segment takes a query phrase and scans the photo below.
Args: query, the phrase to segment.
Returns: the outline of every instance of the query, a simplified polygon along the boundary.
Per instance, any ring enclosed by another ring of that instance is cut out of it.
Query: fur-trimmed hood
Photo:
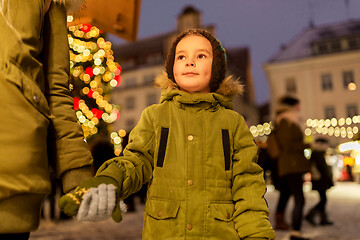
[[[234,77],[230,76],[226,78],[225,78],[223,82],[221,84],[219,88],[215,93],[220,94],[226,96],[233,96],[237,94],[242,94],[244,90],[244,86],[240,84],[238,80],[233,78]],[[166,72],[163,72],[163,73],[155,78],[155,86],[167,90],[179,90],[179,86],[175,83],[170,79],[168,77]]]
[[[85,6],[85,0],[52,0],[52,2],[57,3],[64,5],[69,13],[76,13],[84,4]]]
[[[219,105],[226,107],[224,108],[233,109],[232,100],[233,95],[238,94],[243,92],[243,86],[239,84],[238,80],[233,80],[231,76],[225,79],[216,92],[204,93],[189,93],[180,90],[176,83],[175,83],[166,76],[168,75],[164,72],[155,79],[155,85],[160,88],[164,89],[160,101],[161,103],[165,101],[171,100],[175,100],[180,106],[185,105],[196,105],[215,110],[219,107]]]

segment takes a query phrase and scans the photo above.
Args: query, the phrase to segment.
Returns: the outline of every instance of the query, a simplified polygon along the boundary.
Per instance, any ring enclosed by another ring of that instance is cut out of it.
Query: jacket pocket
[[[46,98],[41,90],[35,82],[31,79],[19,68],[13,63],[9,62],[7,66],[7,72],[6,79],[10,82],[16,85],[22,93],[28,102],[43,115],[47,118],[53,118],[53,116],[50,112],[50,108]]]
[[[233,220],[233,216],[235,208],[233,203],[211,203],[210,206],[211,215],[212,215],[214,219],[220,220],[222,221],[229,222]]]
[[[181,224],[179,224],[179,219],[184,217],[180,215],[180,201],[149,198],[146,202],[144,219],[143,226],[143,234],[142,239],[180,239],[180,232]]]
[[[178,201],[164,200],[152,199],[148,199],[146,203],[145,212],[150,216],[156,219],[161,220],[173,218],[176,218],[180,207],[180,203]]]

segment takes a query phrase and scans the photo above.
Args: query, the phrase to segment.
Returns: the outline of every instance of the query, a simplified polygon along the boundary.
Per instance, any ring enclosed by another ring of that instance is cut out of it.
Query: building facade
[[[288,94],[297,96],[301,102],[301,109],[304,119],[322,119],[324,120],[353,118],[359,115],[360,107],[360,96],[359,92],[360,76],[360,20],[353,20],[349,21],[319,26],[311,26],[305,29],[297,36],[279,50],[264,66],[270,89],[270,113],[273,118],[277,104],[277,100],[283,95]]]
[[[177,26],[174,31],[151,37],[137,40],[137,42],[118,45],[113,46],[114,55],[116,60],[122,66],[121,83],[119,87],[115,88],[112,92],[112,103],[116,104],[120,106],[120,118],[112,125],[115,131],[123,129],[129,132],[137,123],[140,118],[142,112],[146,107],[159,102],[161,94],[161,90],[154,87],[153,83],[156,76],[160,75],[164,70],[164,65],[168,50],[170,45],[177,35],[185,30],[192,28],[205,28],[216,36],[216,29],[214,25],[203,26],[201,12],[190,6],[183,9],[177,20]],[[256,123],[258,118],[255,100],[255,93],[250,68],[250,53],[247,47],[232,49],[227,49],[228,63],[228,73],[240,78],[240,82],[245,85],[245,95],[234,96],[234,109],[245,116],[250,124]]]

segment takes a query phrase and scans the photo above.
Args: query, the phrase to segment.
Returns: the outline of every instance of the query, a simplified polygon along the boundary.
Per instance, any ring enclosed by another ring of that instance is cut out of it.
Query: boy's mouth
[[[194,76],[199,74],[195,72],[187,72],[182,75],[189,76]]]

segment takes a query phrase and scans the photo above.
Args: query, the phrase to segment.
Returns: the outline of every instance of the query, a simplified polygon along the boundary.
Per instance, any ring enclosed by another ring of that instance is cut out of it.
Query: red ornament
[[[121,83],[121,79],[123,78],[119,75],[117,75],[113,78],[117,81],[117,85],[115,86],[119,86]]]
[[[74,106],[74,110],[78,110],[79,108],[79,104],[80,98],[76,97],[73,97]]]
[[[85,70],[85,73],[89,75],[91,77],[93,77],[93,69],[91,67],[87,67]]]
[[[86,33],[90,31],[92,26],[89,24],[82,24],[81,31],[82,31]]]
[[[95,108],[91,109],[92,114],[93,112],[94,117],[97,117],[95,118],[100,119],[102,117],[103,111],[102,111],[98,109]]]
[[[87,95],[89,98],[92,98],[94,91],[90,89]]]
[[[117,67],[119,71],[118,74],[121,74],[122,70],[122,68],[119,64]]]

